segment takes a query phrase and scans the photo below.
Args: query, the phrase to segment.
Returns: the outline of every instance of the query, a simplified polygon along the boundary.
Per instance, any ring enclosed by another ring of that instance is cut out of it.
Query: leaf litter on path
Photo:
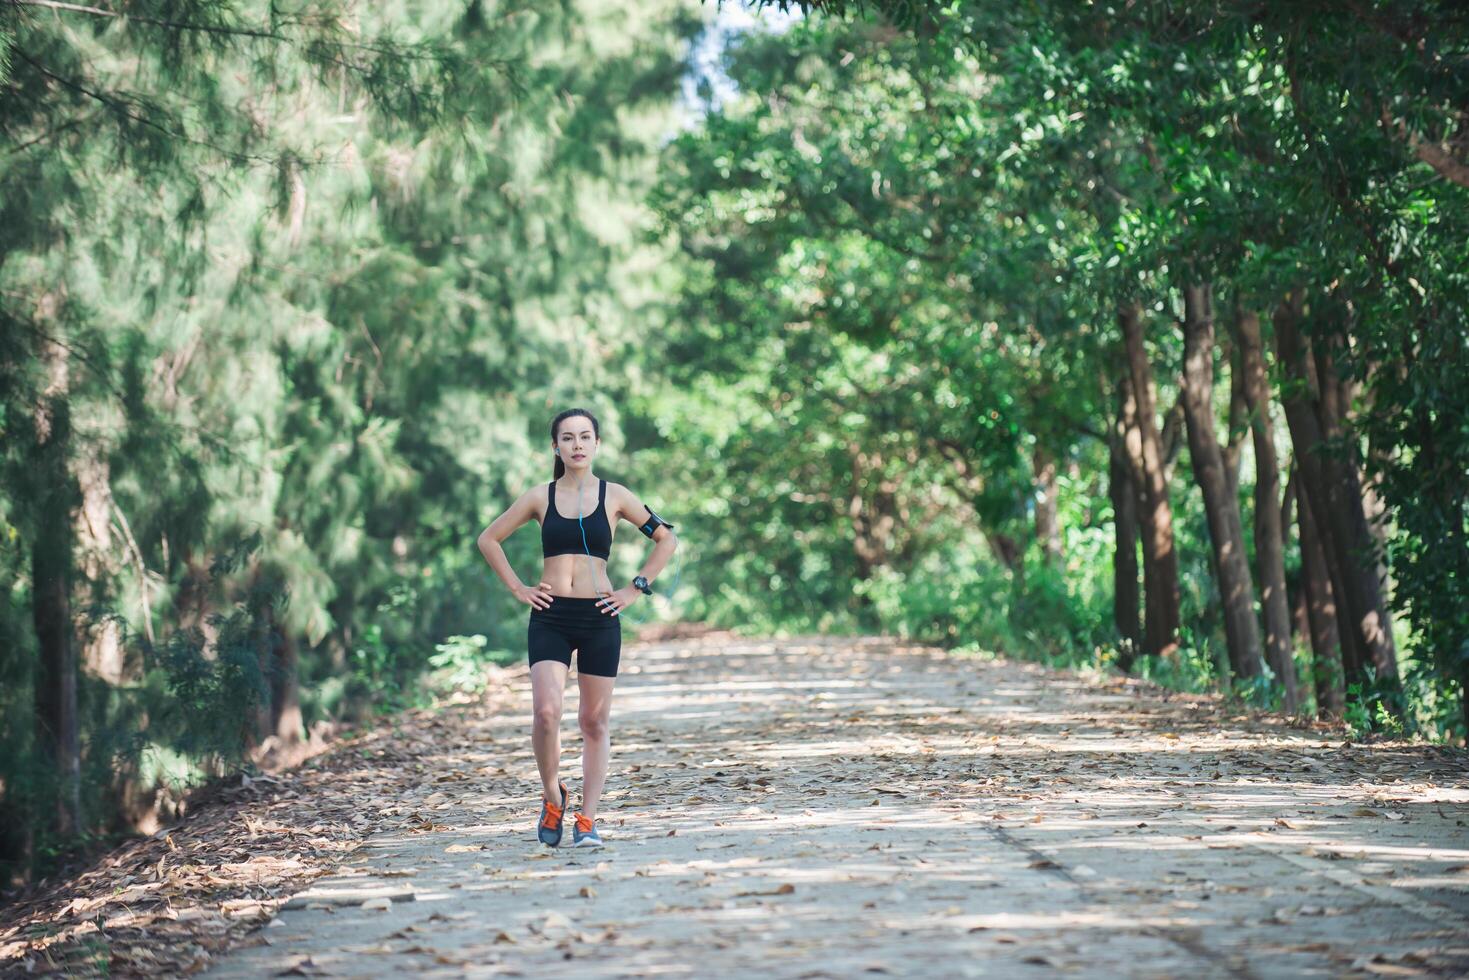
[[[668,670],[620,681],[613,712],[614,757],[600,815],[608,845],[598,856],[538,846],[530,823],[540,790],[527,739],[525,669],[513,670],[499,703],[404,718],[396,737],[375,736],[219,806],[218,843],[204,831],[208,808],[82,889],[42,911],[74,934],[22,949],[61,954],[112,892],[130,894],[130,914],[152,915],[155,895],[187,894],[181,910],[200,909],[192,962],[206,962],[272,915],[288,895],[329,871],[438,891],[437,910],[405,927],[396,902],[375,913],[383,939],[352,943],[362,951],[405,943],[456,964],[478,943],[526,966],[599,938],[607,956],[655,956],[718,973],[719,965],[830,956],[843,977],[880,963],[901,974],[960,954],[1038,974],[1149,960],[1163,972],[1192,972],[1197,949],[1255,934],[1260,958],[1291,945],[1335,970],[1320,923],[1361,924],[1362,894],[1270,859],[1262,847],[1336,855],[1348,849],[1389,859],[1388,833],[1441,833],[1462,817],[1462,757],[1404,743],[1341,747],[1340,735],[1244,712],[1209,697],[1164,692],[1128,679],[1096,678],[869,639],[803,639],[628,648],[630,666],[655,662]],[[1350,952],[1368,967],[1440,970],[1452,942],[1414,961],[1365,923]],[[1181,943],[1138,923],[1225,914],[1226,907],[1251,910],[1215,938]],[[287,961],[289,943],[242,952],[240,962],[319,970],[329,949]],[[1449,843],[1431,846],[1437,872],[1450,881],[1469,858]],[[108,941],[146,940],[155,922],[117,922]],[[759,686],[761,695],[732,709],[721,684]],[[1077,949],[1067,937],[1103,925],[1110,942]],[[738,941],[709,930],[741,913]],[[566,740],[568,775],[577,774],[574,737]],[[281,856],[278,864],[251,863],[252,852]],[[812,933],[797,937],[785,931],[797,921]]]

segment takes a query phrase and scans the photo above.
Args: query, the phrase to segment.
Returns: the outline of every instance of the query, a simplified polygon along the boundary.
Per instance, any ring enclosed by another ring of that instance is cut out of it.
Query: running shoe
[[[588,818],[580,813],[576,813],[573,829],[573,847],[599,847],[603,845],[594,820]]]
[[[557,782],[562,796],[560,806],[544,799],[538,824],[538,838],[540,842],[552,847],[559,846],[562,838],[562,827],[564,811],[568,801],[568,792],[565,782]]]

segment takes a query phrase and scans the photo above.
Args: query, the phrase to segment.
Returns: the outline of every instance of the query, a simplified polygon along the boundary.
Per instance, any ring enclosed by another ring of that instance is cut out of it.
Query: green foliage
[[[518,650],[489,648],[487,639],[482,633],[469,636],[451,636],[435,647],[435,653],[428,658],[429,666],[435,671],[430,683],[431,688],[444,693],[453,692],[480,693],[486,685],[485,665],[492,664],[502,666],[517,662],[524,654]]]
[[[0,10],[6,150],[0,173],[0,577],[4,586],[0,744],[12,769],[0,769],[0,857],[21,875],[40,868],[27,834],[51,824],[60,784],[42,774],[35,684],[42,651],[32,630],[31,562],[37,549],[74,557],[72,614],[79,639],[110,617],[122,627],[119,677],[93,679],[85,645],[79,703],[84,825],[111,829],[142,815],[112,796],[165,781],[181,785],[326,719],[356,719],[423,701],[438,638],[480,633],[499,651],[523,638],[523,610],[502,592],[472,544],[479,529],[532,482],[550,478],[544,426],[565,402],[592,402],[603,416],[613,480],[630,421],[619,406],[641,366],[605,359],[637,335],[644,306],[661,291],[663,248],[637,237],[659,140],[673,127],[683,45],[699,18],[678,0],[644,0],[612,10],[592,4],[317,4],[304,16],[251,0],[130,7],[123,15],[9,5]],[[43,398],[64,406],[71,426],[51,448],[60,467],[36,466]],[[538,557],[529,533],[509,543],[522,574]],[[109,539],[102,541],[75,508],[95,500]],[[47,517],[71,506],[70,528]],[[47,527],[62,539],[54,548],[39,543]],[[219,561],[253,541],[226,570]]]
[[[1227,679],[1226,660],[1217,640],[1186,625],[1180,629],[1180,644],[1174,656],[1144,658],[1138,663],[1137,673],[1139,677],[1169,688],[1192,692],[1218,691],[1222,679]]]
[[[250,594],[227,614],[214,613],[208,621],[215,638],[210,644],[199,630],[173,632],[152,660],[164,688],[158,711],[150,718],[146,729],[149,740],[190,758],[226,764],[240,760],[246,748],[255,713],[270,700],[268,681],[262,662],[262,647],[273,643],[269,618],[262,613],[265,606],[284,601],[284,596],[261,595]]]
[[[671,146],[654,204],[684,256],[677,319],[664,342],[669,377],[701,388],[697,399],[648,398],[647,411],[691,453],[709,484],[731,483],[742,542],[709,539],[720,560],[704,582],[710,614],[746,623],[752,615],[812,623],[833,605],[906,635],[1048,657],[1110,658],[1104,534],[1066,541],[1064,574],[1040,574],[1028,541],[1036,489],[1026,455],[1034,444],[1080,474],[1102,473],[1118,342],[1111,312],[1122,299],[1144,304],[1161,412],[1172,406],[1179,355],[1177,288],[1185,276],[1215,283],[1220,295],[1267,312],[1286,290],[1306,284],[1319,310],[1351,308],[1341,323],[1319,315],[1307,328],[1342,350],[1336,367],[1359,390],[1347,435],[1327,450],[1362,463],[1388,506],[1386,533],[1411,714],[1452,737],[1469,676],[1464,580],[1469,580],[1469,401],[1450,379],[1466,376],[1466,188],[1413,157],[1411,138],[1437,140],[1465,122],[1449,62],[1411,53],[1429,21],[1374,7],[1370,28],[1338,11],[1202,1],[1120,8],[1070,4],[900,3],[775,3],[811,14],[782,35],[748,35],[725,59],[740,94]],[[1140,669],[1190,689],[1229,687],[1205,516],[1187,478],[1170,485],[1187,633],[1179,656]],[[1104,532],[1105,484],[1092,481],[1062,525]],[[1269,675],[1236,691],[1252,704],[1277,705],[1280,692]],[[1464,48],[1462,24],[1433,29],[1444,50]],[[1250,507],[1248,467],[1239,492]],[[687,498],[689,508],[726,505]]]
[[[1354,683],[1348,686],[1348,698],[1345,720],[1351,728],[1355,737],[1360,738],[1373,734],[1378,734],[1387,737],[1402,737],[1405,733],[1404,719],[1390,708],[1390,696],[1370,680],[1365,684]]]
[[[604,476],[629,483],[676,522],[688,552],[674,614],[755,632],[871,630],[1070,665],[1117,663],[1107,471],[1119,363],[1116,304],[1142,304],[1162,415],[1177,399],[1179,282],[1196,276],[1263,312],[1289,288],[1305,287],[1315,309],[1307,330],[1338,343],[1354,427],[1329,450],[1363,464],[1382,500],[1408,707],[1402,729],[1462,738],[1469,659],[1469,359],[1469,192],[1420,158],[1463,124],[1457,61],[1401,43],[1434,22],[1441,52],[1464,49],[1461,22],[1373,7],[1371,29],[1335,10],[1200,0],[1119,8],[1061,3],[794,3],[813,14],[780,35],[750,33],[723,53],[735,96],[679,133],[673,100],[700,14],[675,0],[623,4],[314,4],[309,17],[250,0],[96,10],[0,6],[0,127],[0,674],[0,859],[20,878],[68,848],[55,816],[68,791],[43,701],[56,656],[34,624],[63,614],[80,647],[80,841],[128,823],[127,789],[187,785],[324,720],[362,721],[481,683],[483,665],[520,656],[525,610],[502,592],[472,545],[476,532],[529,484],[550,478],[544,424],[564,404],[592,403],[604,422]],[[1177,656],[1137,664],[1153,680],[1274,706],[1273,678],[1231,687],[1204,516],[1183,453],[1168,460],[1185,629]],[[1352,689],[1352,724],[1396,731],[1387,679]],[[1038,540],[1042,457],[1055,461],[1059,556]],[[66,579],[67,613],[36,587],[37,567]],[[506,542],[517,570],[539,560],[532,533]],[[121,659],[104,665],[96,639],[114,624]]]

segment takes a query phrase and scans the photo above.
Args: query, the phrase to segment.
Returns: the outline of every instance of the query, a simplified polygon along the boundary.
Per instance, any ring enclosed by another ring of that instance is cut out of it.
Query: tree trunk
[[[37,738],[43,755],[58,778],[57,808],[54,829],[59,837],[71,837],[81,829],[80,782],[80,749],[77,697],[77,654],[70,600],[73,556],[73,504],[78,495],[68,464],[71,436],[69,406],[68,354],[64,345],[48,339],[44,343],[41,358],[45,366],[47,383],[32,413],[35,432],[33,469],[37,517],[31,554],[32,616],[39,652],[34,690]]]
[[[1301,291],[1293,291],[1275,312],[1276,338],[1281,365],[1289,381],[1283,401],[1302,478],[1318,527],[1338,609],[1344,660],[1348,683],[1366,680],[1360,668],[1370,664],[1390,711],[1400,715],[1402,709],[1394,643],[1383,590],[1378,577],[1375,544],[1365,516],[1355,460],[1340,456],[1341,449],[1328,446],[1307,349],[1298,326],[1304,312]]]
[[[270,619],[272,658],[269,688],[271,697],[271,732],[283,757],[282,761],[288,763],[295,762],[294,754],[301,744],[304,726],[299,699],[298,651],[295,638],[274,618],[273,607]]]
[[[1256,560],[1262,587],[1261,595],[1265,626],[1265,648],[1267,661],[1283,685],[1285,711],[1293,714],[1300,708],[1300,700],[1294,663],[1290,608],[1284,572],[1284,536],[1281,519],[1279,466],[1275,450],[1273,427],[1270,415],[1270,397],[1258,315],[1238,309],[1234,318],[1240,382],[1236,387],[1242,392],[1247,409],[1255,456],[1254,521]]]
[[[1300,505],[1315,509],[1302,520],[1314,520],[1311,526],[1320,551],[1338,622],[1338,649],[1345,684],[1362,683],[1366,680],[1363,665],[1366,660],[1357,630],[1340,630],[1340,617],[1347,614],[1342,567],[1337,555],[1336,542],[1319,518],[1328,498],[1321,457],[1324,447],[1316,408],[1317,378],[1315,363],[1306,353],[1296,325],[1301,315],[1299,294],[1291,294],[1274,314],[1278,362],[1285,384],[1281,399],[1295,451],[1295,471],[1298,485],[1297,500]],[[1284,357],[1287,350],[1296,355],[1292,360]]]
[[[1387,596],[1388,569],[1385,557],[1388,536],[1383,522],[1386,506],[1371,483],[1363,479],[1361,467],[1357,465],[1356,454],[1346,448],[1350,445],[1347,427],[1357,385],[1342,375],[1337,355],[1343,343],[1341,335],[1311,337],[1310,347],[1313,354],[1317,381],[1321,395],[1317,406],[1323,435],[1328,445],[1341,447],[1344,454],[1333,460],[1348,470],[1347,475],[1357,488],[1356,496],[1361,502],[1363,517],[1372,536],[1376,576],[1382,595]],[[1384,612],[1389,617],[1388,630],[1390,636],[1390,606]]]
[[[273,612],[269,606],[274,597],[272,584],[257,555],[253,556],[250,565],[249,585],[246,590],[248,608],[250,613],[249,634],[259,672],[260,686],[256,693],[258,700],[251,707],[249,742],[253,756],[257,761],[274,750],[276,717],[274,706],[276,685],[275,678],[276,650],[277,638]]]
[[[1124,366],[1118,382],[1118,420],[1121,461],[1127,465],[1130,486],[1133,491],[1131,508],[1136,517],[1139,539],[1143,547],[1143,620],[1140,637],[1140,651],[1149,654],[1154,652],[1149,640],[1161,634],[1159,619],[1161,603],[1157,601],[1159,568],[1150,556],[1147,543],[1154,540],[1153,515],[1147,506],[1143,487],[1146,469],[1142,449],[1142,434],[1138,418],[1138,405],[1129,370]]]
[[[1037,541],[1041,548],[1043,563],[1051,568],[1059,565],[1062,554],[1057,505],[1057,469],[1055,460],[1045,448],[1037,443],[1032,456],[1033,471],[1036,484],[1035,513],[1035,530]]]
[[[1229,658],[1235,676],[1246,678],[1263,675],[1259,630],[1253,610],[1254,597],[1237,497],[1232,493],[1224,457],[1216,437],[1213,404],[1213,363],[1215,339],[1212,291],[1209,285],[1188,285],[1184,287],[1185,309],[1183,328],[1185,343],[1184,404],[1194,476],[1203,496],[1223,613]]]
[[[1469,728],[1469,649],[1461,649],[1459,659],[1459,675],[1461,718],[1467,728]]]
[[[1164,417],[1160,437],[1163,455],[1163,479],[1165,484],[1171,484],[1175,465],[1183,445],[1186,440],[1184,411],[1181,390],[1179,397]],[[1152,404],[1157,405],[1155,385],[1149,378],[1149,399]]]
[[[1296,479],[1297,518],[1302,562],[1302,583],[1313,656],[1312,678],[1316,696],[1318,716],[1340,718],[1345,712],[1345,688],[1341,641],[1338,631],[1336,607],[1326,559],[1312,505],[1301,480]]]
[[[880,568],[889,563],[889,542],[898,526],[899,516],[896,512],[894,491],[883,472],[884,460],[880,454],[863,450],[857,442],[850,442],[847,446],[851,463],[851,495],[848,502],[847,514],[852,523],[854,552],[857,559],[860,579],[867,580]]]
[[[992,552],[1008,570],[1019,578],[1023,578],[1023,550],[1015,538],[1007,534],[985,530],[984,534]]]
[[[1119,666],[1125,671],[1130,671],[1140,646],[1138,562],[1137,552],[1138,530],[1138,488],[1125,442],[1135,430],[1135,406],[1131,397],[1130,386],[1124,379],[1118,390],[1118,416],[1109,440],[1109,493],[1114,515],[1114,621],[1120,641]]]
[[[1291,615],[1291,626],[1293,639],[1297,642],[1310,636],[1310,627],[1307,603],[1307,595],[1300,576],[1295,581],[1287,580]],[[1294,491],[1288,485],[1286,490],[1287,496]]]
[[[111,529],[110,474],[107,461],[92,451],[83,449],[75,454],[75,472],[82,500],[75,518],[81,577],[76,583],[78,604],[84,609],[105,603],[109,582],[115,581],[119,569],[114,555]],[[124,664],[121,632],[118,621],[112,616],[88,616],[82,627],[84,633],[81,663],[88,673],[112,685],[120,685],[124,680]]]
[[[1145,503],[1142,520],[1145,585],[1145,650],[1152,655],[1171,655],[1177,651],[1180,619],[1177,556],[1175,551],[1171,507],[1168,497],[1164,455],[1156,418],[1150,369],[1143,340],[1142,311],[1137,303],[1119,306],[1118,313],[1126,353],[1128,378],[1137,408],[1136,412],[1142,487]]]
[[[1230,490],[1234,497],[1238,499],[1241,467],[1244,445],[1251,435],[1249,399],[1246,390],[1246,377],[1240,345],[1236,342],[1230,345],[1229,357],[1230,365],[1230,397],[1227,440],[1223,452]]]
[[[295,638],[278,619],[277,605],[282,595],[282,584],[276,576],[261,569],[258,562],[252,574],[250,592],[255,598],[252,632],[264,688],[261,702],[255,707],[253,723],[256,758],[270,756],[272,763],[288,765],[298,761],[295,754],[302,741],[304,727],[299,698],[299,654]]]

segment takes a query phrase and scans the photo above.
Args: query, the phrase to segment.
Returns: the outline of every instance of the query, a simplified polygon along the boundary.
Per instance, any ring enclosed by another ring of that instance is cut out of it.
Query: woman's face
[[[590,419],[584,416],[572,416],[562,421],[558,430],[555,446],[560,452],[560,458],[568,469],[582,469],[589,467],[599,446],[599,442]]]

